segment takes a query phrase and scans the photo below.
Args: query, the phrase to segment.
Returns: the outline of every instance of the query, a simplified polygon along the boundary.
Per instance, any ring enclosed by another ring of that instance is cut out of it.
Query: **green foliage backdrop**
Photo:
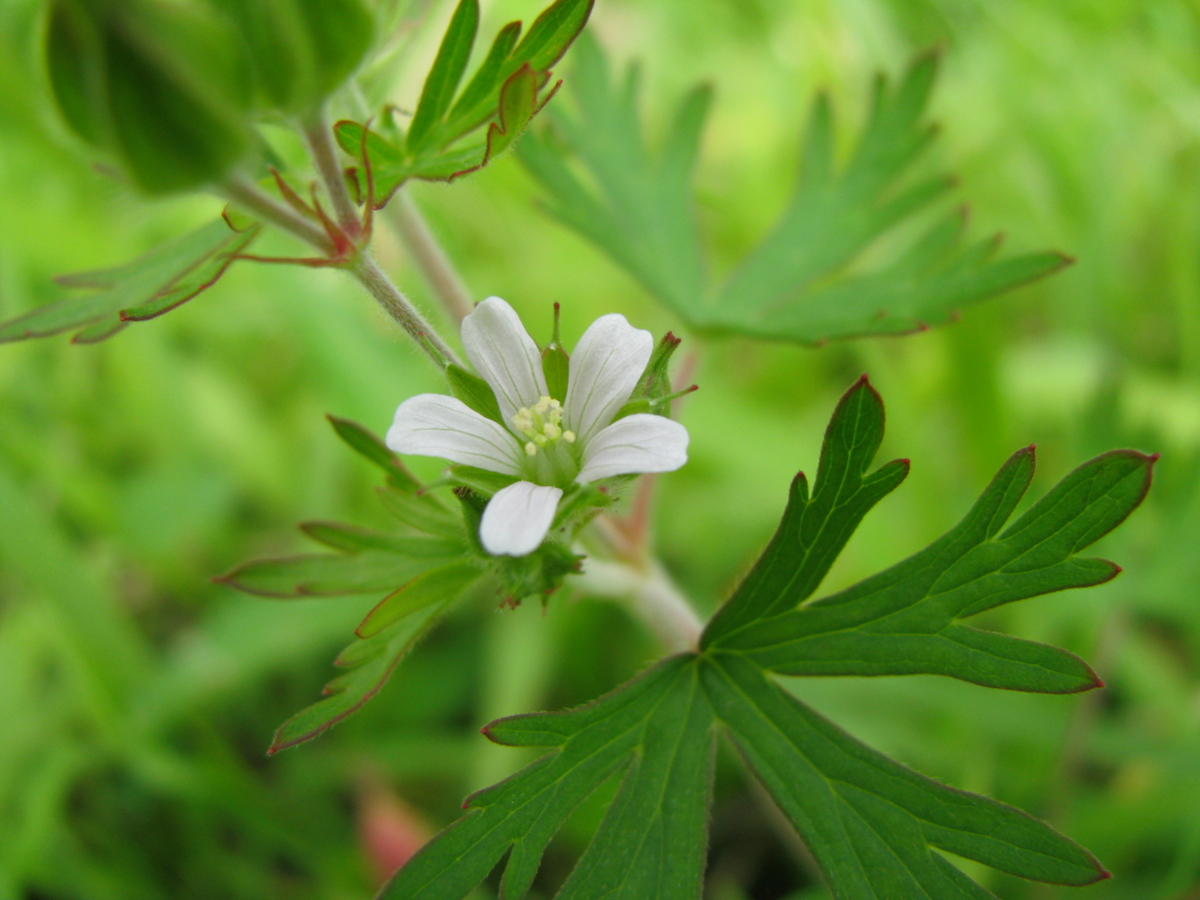
[[[716,90],[696,175],[709,270],[722,280],[783,212],[812,95],[825,87],[837,112],[836,152],[853,147],[876,70],[897,76],[929,45],[945,48],[929,114],[943,126],[927,172],[955,171],[960,185],[935,213],[969,198],[973,240],[1006,230],[1014,254],[1052,247],[1079,258],[1065,273],[966,310],[958,324],[916,335],[806,348],[684,335],[701,352],[700,391],[684,408],[693,443],[689,466],[661,481],[658,546],[673,575],[711,612],[774,532],[797,463],[812,476],[830,408],[863,370],[889,402],[883,458],[912,457],[909,483],[867,517],[822,589],[832,593],[924,547],[955,524],[1014,447],[1037,442],[1040,462],[1030,496],[1039,497],[1080,461],[1117,445],[1162,452],[1155,489],[1141,513],[1096,548],[1128,570],[1111,584],[983,613],[983,626],[1067,648],[1089,660],[1108,688],[1079,697],[1012,694],[930,677],[787,680],[786,688],[866,742],[924,773],[1031,811],[1090,848],[1116,877],[1080,894],[962,864],[1002,899],[1184,900],[1200,891],[1200,271],[1200,15],[1185,1],[997,5],[976,0],[866,0],[859,2],[600,0],[591,27],[615,60],[642,59],[647,133],[657,141],[684,93],[701,80]],[[397,794],[433,830],[457,818],[461,796],[516,770],[532,757],[482,740],[477,728],[497,716],[576,704],[602,694],[655,658],[654,642],[617,609],[589,601],[492,613],[460,612],[422,644],[375,702],[318,741],[265,760],[274,727],[318,695],[334,656],[375,598],[258,601],[209,580],[247,557],[303,550],[297,519],[378,520],[369,467],[344,452],[323,417],[328,412],[383,430],[400,398],[438,388],[436,374],[348,281],[331,274],[238,265],[218,287],[168,316],[91,347],[58,339],[0,347],[0,815],[0,897],[54,898],[367,897],[375,885],[362,835],[382,797]],[[32,0],[7,0],[0,16],[0,319],[59,298],[51,276],[126,260],[212,219],[217,199],[139,201],[88,166],[45,102]],[[597,314],[616,310],[657,333],[680,325],[604,255],[537,209],[542,189],[510,155],[463,182],[411,187],[477,297],[500,294],[548,338],[551,302],[563,303],[563,333],[574,339]],[[715,900],[823,898],[808,856],[788,844],[725,750],[717,754],[710,889]],[[413,57],[388,95],[415,97],[451,6],[413,1],[402,41]],[[534,891],[549,897],[587,842],[608,797],[594,797],[554,841]],[[435,305],[400,246],[381,228],[380,257],[428,310]],[[538,12],[538,4],[509,0],[486,5],[481,34]]]

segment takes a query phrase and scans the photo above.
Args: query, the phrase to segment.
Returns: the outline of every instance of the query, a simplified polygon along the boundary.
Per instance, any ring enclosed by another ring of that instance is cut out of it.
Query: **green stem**
[[[357,239],[362,229],[357,208],[348,191],[342,169],[337,159],[337,150],[323,107],[319,109],[301,122],[301,129],[307,142],[312,160],[333,206],[334,213],[341,228],[351,239]]]
[[[248,212],[305,241],[327,256],[335,251],[332,242],[324,230],[314,222],[300,215],[289,207],[277,201],[243,176],[235,175],[224,182],[222,191],[225,197]]]
[[[628,600],[633,613],[651,629],[669,651],[696,650],[704,626],[687,599],[656,560],[651,560],[643,567],[591,556],[584,562],[584,571],[578,576],[572,576],[571,584],[596,597]]]
[[[458,364],[458,357],[408,300],[400,290],[382,271],[368,251],[364,249],[350,265],[350,270],[400,327],[413,338],[440,368],[443,360]]]

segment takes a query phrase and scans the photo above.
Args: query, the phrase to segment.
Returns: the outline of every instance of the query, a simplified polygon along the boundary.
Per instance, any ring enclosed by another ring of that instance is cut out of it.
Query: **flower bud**
[[[223,20],[196,6],[164,0],[52,0],[48,20],[46,52],[51,86],[67,124],[85,140],[112,153],[138,186],[150,194],[189,190],[220,179],[242,158],[253,137],[246,117],[248,72],[244,52],[235,32]]]
[[[304,114],[317,106],[356,69],[369,49],[374,37],[374,18],[362,0],[211,0],[236,26],[249,51],[253,69],[258,105],[289,114]]]

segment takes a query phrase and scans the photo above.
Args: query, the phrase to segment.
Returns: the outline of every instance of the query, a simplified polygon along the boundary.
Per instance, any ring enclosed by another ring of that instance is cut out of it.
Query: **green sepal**
[[[482,516],[487,504],[487,498],[473,491],[470,487],[460,486],[452,491],[458,500],[462,514],[462,522],[466,532],[468,541],[474,552],[481,557],[490,557],[481,542],[480,531]]]
[[[549,396],[562,402],[565,400],[569,382],[569,356],[561,345],[560,328],[560,320],[561,308],[559,303],[555,302],[553,308],[553,331],[551,339],[542,353],[542,365]]]
[[[580,484],[576,483],[569,488],[560,500],[551,529],[562,529],[568,534],[573,534],[589,518],[597,512],[612,505],[614,501],[613,493],[603,485],[596,483]]]
[[[672,392],[672,382],[669,371],[670,361],[682,341],[671,332],[667,332],[657,345],[632,396],[645,398],[651,400],[661,400]]]
[[[561,346],[555,342],[546,347],[542,354],[542,365],[549,396],[562,402],[565,400],[568,385],[569,373],[569,356]]]
[[[640,398],[628,401],[619,409],[614,417],[614,421],[621,419],[630,415],[639,414],[647,414],[653,412],[654,410],[649,399]]]
[[[454,362],[446,367],[445,372],[451,394],[479,414],[498,423],[503,424],[502,414],[493,390],[485,381]]]
[[[518,477],[495,472],[466,465],[458,464],[448,468],[444,474],[441,482],[434,482],[468,487],[485,497],[490,497],[500,490],[520,480]]]
[[[492,563],[492,571],[498,577],[500,584],[499,591],[506,604],[515,605],[530,595],[548,595],[558,589],[567,575],[580,573],[584,557],[574,553],[566,546],[551,537],[544,541],[537,550],[524,556],[488,556]]]

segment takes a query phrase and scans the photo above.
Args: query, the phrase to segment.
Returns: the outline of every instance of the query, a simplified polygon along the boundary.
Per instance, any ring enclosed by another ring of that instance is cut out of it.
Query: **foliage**
[[[130,322],[154,318],[179,306],[213,285],[237,256],[248,248],[261,228],[251,223],[243,232],[232,232],[223,220],[217,220],[178,240],[123,266],[62,276],[56,280],[62,287],[95,291],[81,297],[69,297],[44,306],[0,325],[0,343],[52,335],[79,328],[72,340],[76,343],[94,343],[116,334]]]
[[[497,34],[487,54],[464,89],[459,91],[475,39],[479,20],[479,0],[460,0],[450,21],[407,131],[397,125],[395,108],[385,109],[382,121],[383,134],[368,131],[364,125],[345,119],[337,124],[335,133],[342,148],[355,159],[363,159],[363,133],[367,131],[366,162],[371,166],[376,206],[381,208],[408,178],[447,182],[484,167],[495,156],[508,149],[555,92],[560,81],[546,94],[541,93],[551,76],[550,71],[581,32],[591,12],[593,0],[557,0],[540,15],[522,40],[520,21],[509,22]],[[485,141],[463,147],[457,142],[487,123]],[[365,179],[355,168],[350,171],[361,198],[367,194]]]
[[[690,186],[713,93],[707,86],[695,88],[683,99],[656,154],[648,153],[639,123],[639,74],[632,66],[620,84],[613,84],[603,54],[595,41],[584,40],[576,54],[571,91],[579,107],[578,118],[556,109],[553,132],[522,142],[520,160],[551,195],[550,213],[604,250],[661,301],[696,329],[731,332],[813,345],[835,338],[910,332],[953,320],[963,306],[1057,271],[1070,260],[1055,251],[1029,254],[995,261],[999,238],[961,247],[963,212],[946,214],[893,259],[881,264],[862,261],[868,250],[947,192],[953,180],[941,175],[909,184],[902,179],[935,134],[921,119],[937,72],[937,54],[922,55],[893,89],[881,75],[876,81],[869,120],[848,162],[836,165],[834,123],[828,95],[820,94],[813,106],[797,186],[774,231],[717,287],[706,276]],[[556,137],[579,158],[596,188],[590,190],[563,160]]]
[[[893,410],[887,442],[940,465],[915,467],[905,487],[865,519],[825,581],[833,594],[933,540],[1009,447],[1039,441],[1038,477],[1055,481],[1070,460],[1122,445],[1164,449],[1147,509],[1107,540],[1106,554],[1131,563],[1125,576],[1096,590],[981,612],[982,627],[1065,647],[1090,659],[1109,687],[1082,697],[993,692],[954,679],[810,677],[783,681],[779,717],[803,704],[916,770],[1030,810],[1094,851],[1115,877],[1086,890],[1036,886],[1039,897],[1172,900],[1195,892],[1200,839],[1194,706],[1200,627],[1193,598],[1200,533],[1196,419],[1195,206],[1200,177],[1187,100],[1195,91],[1200,34],[1188,5],[1069,5],[1035,1],[996,15],[943,0],[909,6],[870,0],[862,4],[601,4],[597,25],[613,58],[649,57],[645,111],[678,85],[713,77],[722,100],[704,127],[704,163],[687,172],[704,222],[703,261],[715,271],[754,255],[768,212],[783,206],[797,96],[825,84],[839,111],[865,108],[867,67],[899,71],[924,46],[946,46],[933,113],[949,125],[933,151],[960,173],[984,232],[1004,227],[1019,248],[1063,245],[1081,258],[1069,274],[967,312],[957,327],[894,342],[848,342],[813,353],[740,341],[703,341],[702,400],[686,406],[696,452],[688,469],[660,481],[654,532],[664,565],[705,610],[765,544],[795,457],[815,455],[824,412],[851,372],[870,370]],[[0,895],[62,897],[365,897],[376,883],[364,865],[397,820],[376,818],[382,794],[406,799],[414,830],[450,821],[461,794],[495,781],[549,748],[513,749],[478,739],[479,723],[521,710],[572,707],[630,678],[653,654],[649,638],[613,606],[588,602],[452,613],[405,662],[389,693],[299,752],[262,760],[271,729],[320,690],[331,658],[376,597],[251,602],[208,580],[253,549],[275,559],[296,549],[280,524],[305,517],[335,559],[375,558],[369,543],[396,530],[360,473],[332,454],[318,414],[330,408],[377,425],[430,378],[370,317],[347,314],[360,299],[337,279],[242,265],[222,276],[222,297],[97,348],[29,341],[6,347],[0,366],[0,650],[6,663],[0,698],[7,726],[0,737]],[[90,170],[52,122],[39,0],[15,0],[0,9],[4,213],[0,218],[0,317],[12,318],[60,300],[52,274],[134,258],[217,217],[221,208],[205,195],[134,205],[107,165],[122,158],[110,147]],[[567,328],[614,309],[657,328],[674,327],[627,278],[571,235],[531,213],[529,181],[505,162],[450,189],[406,185],[475,292],[499,291],[519,306],[562,298]],[[818,875],[776,830],[717,743],[705,891],[720,900],[827,897]],[[379,85],[420,57],[426,27],[450,6],[380,0],[378,56],[362,69]],[[531,893],[550,896],[591,841],[619,779],[612,778],[578,806],[549,845]],[[78,298],[37,320],[40,328],[104,307],[95,336],[175,281],[170,265],[127,300]],[[250,170],[273,163],[301,190],[308,177],[259,82],[246,78],[271,148]],[[870,273],[938,213],[932,204],[853,257],[850,274]],[[1031,896],[1025,881],[957,859],[969,876],[1005,900]],[[788,618],[809,648],[838,652],[809,616]],[[389,253],[410,297],[432,301],[427,284]],[[334,114],[353,115],[361,80],[327,99]],[[306,95],[312,84],[277,69],[279,89]],[[849,128],[836,128],[837,160],[853,146]],[[277,253],[274,235],[260,234],[254,249]],[[564,131],[546,138],[561,153]]]
[[[921,553],[844,591],[807,602],[867,511],[903,481],[909,464],[901,459],[867,473],[883,437],[883,404],[864,377],[842,397],[827,430],[812,496],[802,473],[795,478],[780,528],[755,567],[705,630],[698,653],[671,657],[599,701],[564,714],[531,714],[492,722],[484,732],[497,743],[554,750],[513,777],[466,800],[467,814],[423,849],[391,882],[383,897],[458,900],[508,855],[500,896],[516,900],[527,893],[548,843],[577,805],[617,772],[623,772],[617,797],[558,898],[693,898],[700,894],[716,725],[729,733],[742,755],[809,847],[837,897],[857,900],[931,897],[970,900],[991,896],[934,851],[938,848],[1030,880],[1081,886],[1109,876],[1093,856],[1042,822],[996,801],[943,786],[866,747],[786,692],[770,674],[891,675],[934,672],[992,687],[1051,693],[1092,689],[1100,684],[1084,663],[1065,651],[958,625],[958,620],[1002,604],[1061,589],[1101,584],[1119,571],[1112,563],[1075,556],[1122,521],[1144,499],[1154,458],[1124,450],[1102,456],[1078,468],[1001,534],[1033,475],[1033,450],[1018,451],[1004,466],[960,525]]]

